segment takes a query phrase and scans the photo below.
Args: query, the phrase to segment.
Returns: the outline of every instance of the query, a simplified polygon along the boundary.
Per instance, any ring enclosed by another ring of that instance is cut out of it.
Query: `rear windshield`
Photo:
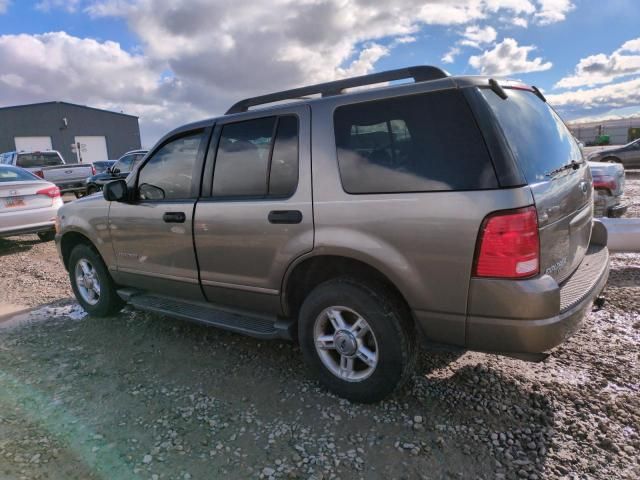
[[[49,152],[42,152],[38,153],[18,154],[17,165],[23,168],[30,168],[46,166],[53,166],[62,165],[63,161],[57,153]]]
[[[343,187],[346,192],[355,194],[366,193],[415,192],[488,189],[497,187],[495,172],[483,139],[462,93],[455,90],[442,91],[398,97],[343,106],[336,109],[334,116],[334,124],[339,168]]]
[[[582,162],[581,151],[573,136],[560,118],[548,104],[544,102],[532,92],[524,90],[506,89],[508,98],[504,101],[490,89],[480,89],[497,117],[509,144],[523,172],[528,183],[535,183],[549,179],[549,174],[555,170],[574,161]]]
[[[0,166],[0,183],[3,183],[19,181],[26,181],[41,180],[40,178],[23,169],[6,166]]]

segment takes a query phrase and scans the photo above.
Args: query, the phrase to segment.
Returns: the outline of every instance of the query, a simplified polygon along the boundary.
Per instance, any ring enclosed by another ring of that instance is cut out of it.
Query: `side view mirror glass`
[[[165,197],[165,192],[162,188],[149,184],[144,183],[139,186],[139,198],[142,200],[163,200]]]
[[[121,202],[125,201],[127,197],[127,183],[123,180],[117,180],[108,183],[104,185],[103,190],[103,194],[104,198],[108,201],[112,201]]]
[[[116,167],[113,167],[110,172],[113,175],[118,175],[120,173],[120,169]]]

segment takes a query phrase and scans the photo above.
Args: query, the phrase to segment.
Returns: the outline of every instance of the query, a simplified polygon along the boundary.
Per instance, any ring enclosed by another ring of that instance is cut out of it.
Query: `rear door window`
[[[298,181],[298,118],[291,115],[278,117],[267,117],[224,125],[222,130],[215,160],[212,195],[216,197],[289,197],[296,189]]]
[[[24,168],[30,168],[63,165],[63,161],[57,153],[41,152],[18,154],[17,163],[16,161],[17,166]]]
[[[498,187],[495,172],[483,139],[465,99],[459,91],[449,90],[348,105],[337,108],[334,115],[334,126],[339,167],[343,187],[346,192],[354,194],[488,189]]]
[[[579,146],[571,133],[560,118],[550,106],[539,98],[532,92],[524,90],[506,89],[508,98],[503,100],[490,89],[481,89],[482,93],[494,112],[509,144],[528,183],[532,184],[549,179],[552,172],[574,161],[582,162],[582,154]]]

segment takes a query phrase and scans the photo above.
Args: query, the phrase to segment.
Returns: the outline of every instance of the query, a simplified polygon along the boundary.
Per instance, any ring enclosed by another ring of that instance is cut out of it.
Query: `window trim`
[[[269,112],[264,115],[254,116],[216,124],[211,138],[206,157],[206,163],[201,192],[199,199],[210,202],[269,201],[283,201],[291,198],[298,192],[300,181],[300,169],[301,161],[300,142],[301,120],[300,116],[297,112],[286,111],[282,112]],[[223,131],[225,126],[265,119],[265,118],[275,117],[274,127],[270,144],[269,156],[267,168],[266,183],[266,195],[235,195],[213,196],[213,185],[218,154],[218,150]],[[286,117],[291,116],[295,118],[297,123],[297,150],[298,156],[297,160],[298,172],[295,187],[289,195],[270,195],[269,191],[273,152],[281,117]],[[208,184],[209,185],[205,185],[205,179]]]
[[[498,176],[493,158],[492,152],[485,139],[484,131],[479,124],[476,116],[476,112],[470,103],[463,89],[450,88],[438,89],[432,90],[420,91],[397,95],[387,96],[365,100],[360,100],[352,102],[342,102],[334,107],[331,112],[331,119],[332,125],[331,132],[333,135],[333,144],[335,148],[335,158],[338,177],[342,191],[346,194],[352,196],[379,195],[398,195],[424,193],[424,194],[435,193],[448,193],[497,190],[502,188]],[[440,93],[461,90],[460,96],[467,107],[474,124],[477,128],[479,134],[486,151],[488,159],[491,165],[495,176],[496,186],[492,187],[457,189],[406,190],[396,191],[356,192],[351,192],[345,187],[342,173],[340,169],[340,163],[338,150],[338,143],[336,137],[336,115],[339,110],[343,108],[378,103],[411,97],[431,95],[436,95]]]
[[[212,126],[203,126],[189,130],[181,131],[165,139],[151,150],[137,167],[135,166],[129,173],[133,173],[134,180],[131,185],[132,189],[128,196],[131,203],[139,204],[152,203],[173,203],[197,201],[200,195],[200,185],[202,177],[205,157],[212,130]],[[191,196],[187,198],[152,200],[143,200],[138,197],[139,183],[139,177],[140,173],[151,159],[154,158],[158,151],[168,144],[185,137],[191,136],[196,134],[201,134],[202,138],[198,150],[192,171],[191,192]],[[195,182],[199,177],[200,181]]]

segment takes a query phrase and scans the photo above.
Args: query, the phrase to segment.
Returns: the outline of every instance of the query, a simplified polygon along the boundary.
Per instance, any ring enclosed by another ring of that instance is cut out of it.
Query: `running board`
[[[143,310],[204,324],[262,339],[291,339],[293,322],[272,316],[246,312],[217,306],[203,302],[187,301],[155,295],[141,293],[131,289],[122,289],[117,292],[123,299],[136,308]]]

